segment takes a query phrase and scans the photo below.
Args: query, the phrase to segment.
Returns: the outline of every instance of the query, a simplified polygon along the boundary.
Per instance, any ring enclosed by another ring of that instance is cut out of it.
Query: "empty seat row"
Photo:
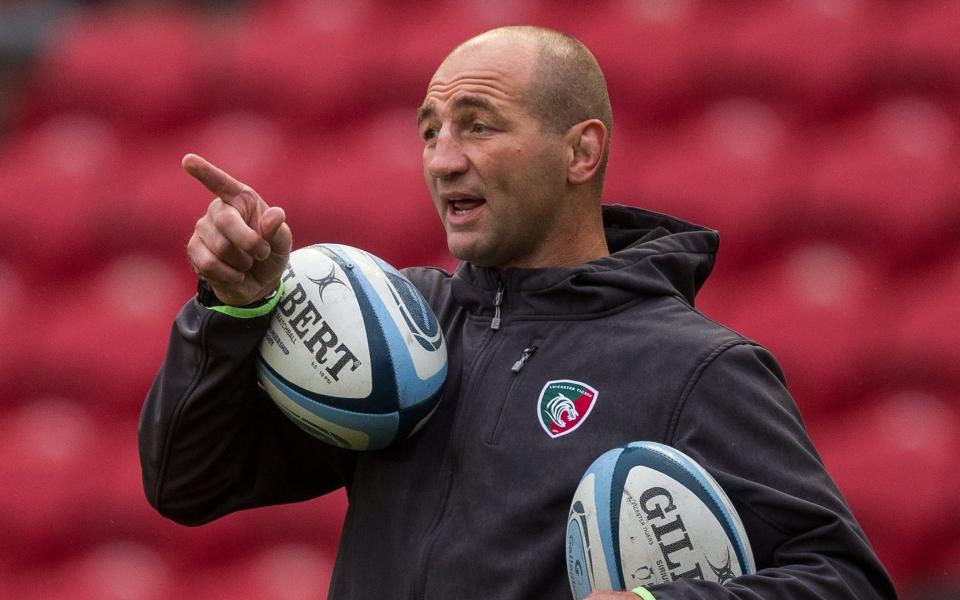
[[[12,138],[0,158],[0,196],[13,199],[4,215],[10,232],[0,254],[24,268],[65,275],[101,263],[105,255],[141,250],[177,258],[212,195],[179,168],[180,158],[187,152],[199,152],[259,191],[268,203],[285,207],[298,245],[332,240],[362,247],[402,266],[424,263],[444,254],[443,234],[421,175],[421,149],[410,114],[392,111],[371,116],[361,123],[332,130],[297,133],[260,114],[232,111],[157,138],[125,137],[104,120],[82,113],[63,114]],[[760,101],[747,98],[731,99],[669,129],[616,128],[606,186],[606,202],[636,205],[673,214],[719,230],[725,239],[724,258],[738,263],[755,259],[754,245],[790,238],[847,240],[896,264],[911,265],[943,247],[960,222],[960,126],[947,110],[922,97],[892,98],[855,119],[803,128]]]
[[[0,590],[6,597],[27,600],[163,600],[171,598],[215,598],[225,600],[311,600],[325,597],[332,569],[333,553],[330,549],[303,543],[288,543],[252,548],[241,558],[213,566],[178,569],[170,560],[171,555],[139,542],[120,539],[103,543],[56,565],[18,572],[6,581],[0,576]]]
[[[824,3],[767,3],[754,8],[748,2],[715,9],[705,2],[692,11],[682,9],[689,2],[656,3],[610,1],[582,10],[556,11],[546,3],[476,3],[473,20],[462,19],[463,5],[450,2],[419,11],[379,2],[361,3],[347,9],[340,3],[296,3],[284,9],[237,10],[228,20],[181,9],[91,9],[63,22],[39,58],[20,115],[28,121],[78,106],[105,115],[134,130],[151,131],[230,107],[260,110],[300,123],[325,126],[366,110],[417,104],[436,65],[458,42],[488,27],[507,23],[536,22],[567,29],[587,42],[605,67],[615,101],[619,99],[625,117],[657,118],[732,94],[754,94],[775,98],[807,112],[818,113],[849,109],[878,93],[919,91],[940,94],[955,102],[960,90],[960,52],[955,43],[960,16],[949,2],[931,2],[913,10],[850,2],[829,11]],[[654,4],[675,5],[675,10],[654,8]]]

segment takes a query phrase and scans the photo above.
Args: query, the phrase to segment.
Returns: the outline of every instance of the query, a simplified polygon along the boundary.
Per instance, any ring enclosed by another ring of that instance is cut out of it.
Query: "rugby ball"
[[[573,497],[567,523],[566,550],[568,576],[574,599],[581,600],[594,591],[628,590],[686,578],[724,583],[740,575],[753,573],[755,569],[750,543],[737,512],[720,486],[701,466],[684,454],[668,446],[652,442],[636,442],[603,453],[585,472]]]
[[[447,373],[447,352],[440,325],[425,299],[405,276],[376,256],[356,248],[334,244],[321,244],[295,250],[283,275],[283,292],[259,349],[258,381],[282,412],[308,433],[335,446],[355,450],[379,450],[418,431],[436,408]]]

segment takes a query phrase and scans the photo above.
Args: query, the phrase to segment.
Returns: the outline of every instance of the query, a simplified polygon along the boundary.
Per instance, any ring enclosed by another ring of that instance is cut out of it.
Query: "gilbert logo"
[[[338,284],[347,287],[346,283],[336,277],[336,267],[331,264],[330,274],[316,279],[308,277],[310,281],[318,285],[320,300],[323,301],[323,292],[331,285]]]
[[[556,438],[574,431],[585,421],[592,409],[598,396],[598,390],[584,383],[571,380],[553,380],[546,383],[540,394],[538,402],[538,415],[541,426],[551,438]]]

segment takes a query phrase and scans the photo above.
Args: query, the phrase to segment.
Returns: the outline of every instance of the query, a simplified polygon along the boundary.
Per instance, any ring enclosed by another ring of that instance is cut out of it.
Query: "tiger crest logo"
[[[539,421],[545,432],[552,438],[556,438],[574,431],[584,422],[589,415],[595,403],[599,393],[595,388],[584,383],[571,380],[553,380],[546,383],[540,394],[538,402],[538,413]]]

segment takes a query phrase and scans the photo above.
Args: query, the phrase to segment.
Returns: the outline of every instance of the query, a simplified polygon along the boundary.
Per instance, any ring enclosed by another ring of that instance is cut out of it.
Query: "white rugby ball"
[[[334,244],[320,244],[293,251],[283,278],[283,292],[260,348],[258,368],[259,382],[279,408],[305,431],[330,444],[354,450],[379,450],[418,431],[437,406],[447,372],[447,354],[441,327],[425,299],[405,276],[376,256],[356,248]]]
[[[583,599],[593,591],[622,591],[688,578],[724,583],[735,577],[756,571],[750,543],[737,512],[720,486],[701,466],[684,454],[668,446],[652,442],[636,442],[605,452],[587,469],[574,495],[568,518],[566,541],[567,570],[573,596],[577,600]]]

